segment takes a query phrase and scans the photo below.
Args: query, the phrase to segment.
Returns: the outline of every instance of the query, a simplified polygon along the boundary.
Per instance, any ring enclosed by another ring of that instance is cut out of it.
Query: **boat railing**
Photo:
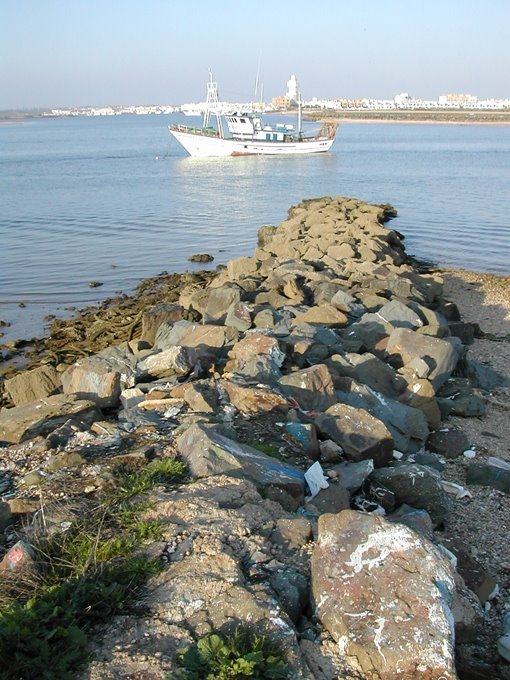
[[[183,132],[209,137],[218,137],[219,135],[218,131],[212,127],[197,127],[189,126],[181,124],[176,124],[171,128],[176,131]]]

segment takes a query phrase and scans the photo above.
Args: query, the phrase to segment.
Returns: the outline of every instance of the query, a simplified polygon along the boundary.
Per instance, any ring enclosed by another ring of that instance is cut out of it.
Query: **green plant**
[[[225,637],[215,633],[202,638],[181,653],[179,659],[182,668],[172,676],[170,680],[232,680],[246,678],[274,680],[288,678],[287,665],[278,649],[264,636],[258,636],[243,628],[238,628],[233,634]]]
[[[268,443],[251,440],[246,443],[250,446],[269,456],[281,461],[285,461],[284,457],[280,453],[277,447]]]

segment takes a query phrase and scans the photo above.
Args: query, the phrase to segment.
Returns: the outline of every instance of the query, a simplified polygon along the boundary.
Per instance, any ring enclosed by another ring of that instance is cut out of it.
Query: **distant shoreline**
[[[510,125],[510,110],[499,110],[495,111],[477,110],[473,111],[459,110],[450,111],[446,110],[416,110],[412,111],[392,110],[383,111],[377,110],[353,111],[314,110],[304,109],[303,118],[308,121],[350,123],[419,124],[477,125]],[[0,126],[26,124],[38,118],[46,118],[43,112],[36,113],[0,112]],[[296,115],[297,111],[293,110],[270,112],[266,115]],[[61,116],[50,116],[56,118]]]
[[[478,111],[474,112],[458,111],[415,111],[411,112],[393,111],[355,111],[349,112],[319,111],[311,113],[306,111],[306,119],[309,120],[348,123],[373,123],[396,124],[432,124],[455,125],[510,125],[510,111]]]

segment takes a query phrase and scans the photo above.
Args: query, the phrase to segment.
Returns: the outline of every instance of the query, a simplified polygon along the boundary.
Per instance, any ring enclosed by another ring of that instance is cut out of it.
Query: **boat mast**
[[[298,133],[301,137],[302,133],[302,104],[301,95],[299,89],[298,90],[298,126],[297,124],[298,129]]]
[[[221,117],[221,113],[218,95],[218,90],[217,83],[213,81],[213,75],[211,70],[209,68],[209,79],[207,85],[207,93],[206,108],[204,113],[203,126],[204,128],[209,127],[210,117],[211,112],[214,112],[216,116],[217,128],[220,138],[224,138],[223,123]]]

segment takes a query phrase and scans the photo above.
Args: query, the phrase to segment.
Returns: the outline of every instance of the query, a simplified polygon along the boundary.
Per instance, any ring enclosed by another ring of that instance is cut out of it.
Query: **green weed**
[[[275,646],[264,636],[255,635],[243,628],[238,628],[233,634],[226,637],[215,634],[208,635],[181,653],[179,659],[182,668],[171,676],[170,680],[232,680],[246,678],[275,680],[288,678],[287,666],[282,655]]]

